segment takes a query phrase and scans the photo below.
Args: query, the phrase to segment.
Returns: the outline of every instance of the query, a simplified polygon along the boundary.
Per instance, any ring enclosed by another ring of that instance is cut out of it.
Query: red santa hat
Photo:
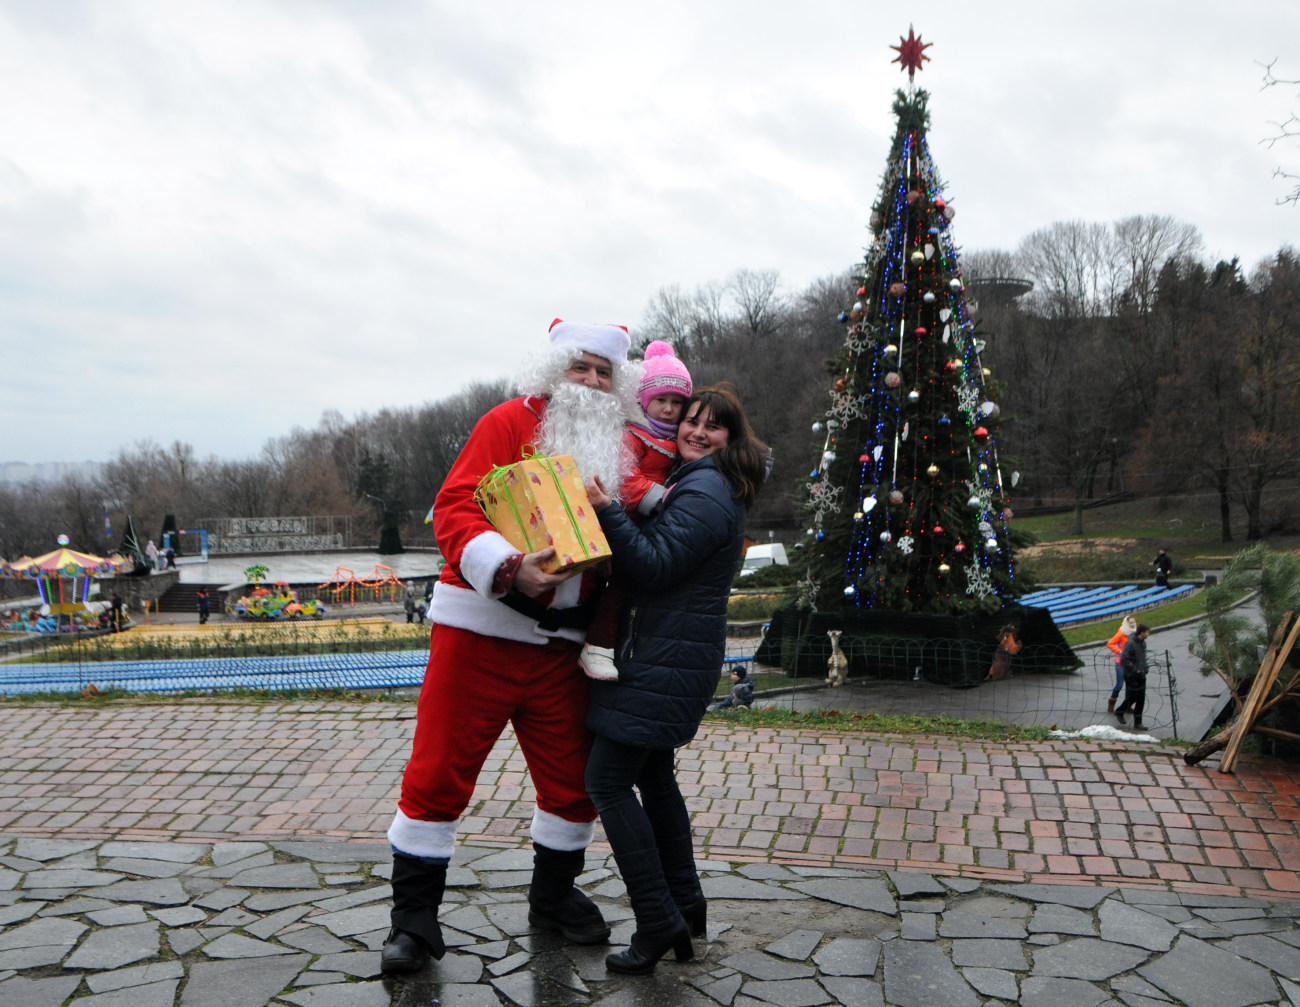
[[[587,352],[605,359],[615,366],[626,365],[630,339],[626,326],[607,323],[594,324],[566,322],[557,318],[551,324],[549,332],[552,347],[577,352]]]

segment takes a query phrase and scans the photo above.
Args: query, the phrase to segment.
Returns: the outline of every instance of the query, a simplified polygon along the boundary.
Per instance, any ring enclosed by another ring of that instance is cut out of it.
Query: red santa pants
[[[539,809],[571,823],[592,823],[598,815],[586,792],[583,777],[592,740],[586,728],[587,682],[577,663],[580,644],[556,639],[542,646],[509,641],[437,624],[432,627],[430,655],[418,704],[413,750],[403,777],[399,809],[410,819],[432,822],[457,821],[471,800],[480,770],[507,723],[512,723],[534,785]]]

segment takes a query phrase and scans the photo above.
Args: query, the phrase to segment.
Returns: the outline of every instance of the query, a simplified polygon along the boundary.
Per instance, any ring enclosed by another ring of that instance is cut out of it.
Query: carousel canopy
[[[64,545],[55,551],[33,558],[24,557],[7,565],[6,574],[16,577],[43,577],[58,576],[70,578],[91,575],[108,575],[119,572],[130,565],[128,561],[118,553],[106,558],[73,550]]]

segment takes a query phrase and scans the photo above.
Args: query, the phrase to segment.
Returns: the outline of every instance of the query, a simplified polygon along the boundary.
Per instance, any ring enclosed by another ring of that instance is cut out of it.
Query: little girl
[[[683,407],[694,391],[691,376],[668,342],[656,340],[647,345],[638,395],[642,413],[641,419],[627,421],[623,440],[633,458],[631,471],[620,486],[619,499],[626,512],[638,523],[653,513],[663,499],[665,479],[677,459],[676,438]],[[630,585],[616,578],[607,585],[598,603],[580,659],[584,671],[589,677],[600,680],[617,680],[613,649],[621,612],[630,594]]]

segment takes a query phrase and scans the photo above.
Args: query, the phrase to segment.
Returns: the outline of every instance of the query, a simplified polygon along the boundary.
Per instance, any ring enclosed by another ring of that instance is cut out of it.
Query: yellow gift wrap
[[[580,570],[609,556],[611,551],[583,485],[581,476],[571,456],[563,455],[552,457],[535,457],[494,469],[481,480],[475,492],[475,498],[494,527],[513,545],[529,554],[554,545],[557,555],[542,568],[548,573]]]

